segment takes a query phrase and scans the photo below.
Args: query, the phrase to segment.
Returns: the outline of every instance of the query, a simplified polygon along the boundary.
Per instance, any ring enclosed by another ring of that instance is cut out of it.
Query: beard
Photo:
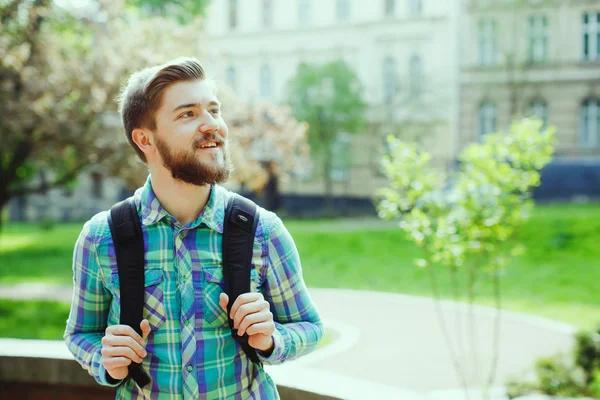
[[[163,161],[163,166],[169,170],[173,178],[182,182],[197,186],[213,185],[223,183],[227,181],[232,170],[229,151],[227,142],[217,135],[206,135],[194,142],[191,151],[184,150],[174,151],[160,138],[156,137],[156,143],[157,149]],[[222,154],[214,153],[208,153],[214,158],[212,165],[199,160],[196,152],[200,148],[201,143],[206,141],[214,141],[221,145],[218,148],[222,150]]]

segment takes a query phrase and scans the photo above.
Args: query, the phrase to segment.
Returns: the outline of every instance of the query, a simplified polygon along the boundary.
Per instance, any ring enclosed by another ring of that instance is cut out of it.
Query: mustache
[[[220,135],[212,134],[208,134],[196,139],[193,143],[193,147],[196,149],[200,148],[201,146],[207,142],[214,142],[218,144],[216,145],[225,145],[225,141]]]

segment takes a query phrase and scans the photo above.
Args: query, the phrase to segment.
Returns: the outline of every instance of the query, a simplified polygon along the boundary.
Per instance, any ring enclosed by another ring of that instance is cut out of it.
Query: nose
[[[203,118],[199,127],[200,132],[204,134],[209,133],[215,134],[218,130],[219,129],[219,125],[217,121],[209,112],[205,112],[204,118]]]

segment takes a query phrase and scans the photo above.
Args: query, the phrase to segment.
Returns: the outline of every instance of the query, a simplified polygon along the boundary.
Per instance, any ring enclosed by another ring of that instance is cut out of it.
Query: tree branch
[[[488,378],[487,384],[487,388],[491,388],[494,382],[496,375],[497,367],[499,362],[500,352],[500,329],[501,307],[501,294],[500,279],[498,271],[495,271],[493,279],[495,306],[496,304],[496,315],[494,323],[494,328],[493,345],[494,347],[492,363],[490,374]]]
[[[10,2],[7,6],[0,11],[0,23],[3,25],[7,22],[18,9],[19,6],[23,3],[24,3],[24,0],[17,0]]]
[[[457,346],[457,359],[462,359],[467,360],[467,353],[465,350],[463,339],[467,336],[462,334],[462,330],[464,324],[461,315],[465,315],[461,311],[459,307],[459,300],[460,302],[458,291],[459,285],[457,267],[452,265],[449,269],[450,273],[451,282],[454,301],[455,315],[455,323]],[[468,365],[469,364],[465,365],[465,370],[468,370]]]
[[[27,59],[23,66],[30,66],[37,53],[36,39],[41,29],[42,24],[44,20],[44,16],[40,13],[39,9],[47,7],[51,4],[49,0],[36,0],[29,8],[28,23],[25,32],[21,33],[24,37],[18,44],[28,43],[30,51]],[[4,69],[0,71],[0,77],[4,80],[5,76],[14,83],[14,100],[18,102],[23,86],[22,77],[18,71],[13,71],[9,69]],[[23,1],[18,0],[13,3],[4,9],[0,18],[7,19],[12,15]],[[1,24],[4,25],[4,19]]]
[[[49,188],[54,188],[64,186],[75,178],[88,163],[84,162],[80,162],[74,167],[70,170],[55,179],[49,183],[41,183],[36,186],[30,187],[22,187],[10,192],[10,196],[12,197],[21,195],[36,194],[42,193]]]
[[[36,0],[32,6],[29,11],[29,22],[27,32],[27,40],[31,46],[30,60],[33,56],[34,50],[35,50],[34,39],[40,31],[44,18],[40,12],[40,9],[47,7],[51,4],[49,0]]]
[[[65,185],[77,177],[85,167],[91,165],[90,161],[85,156],[77,161],[75,165],[71,168],[53,179],[51,182],[31,187],[22,186],[9,192],[9,196],[27,195],[28,194],[41,193],[49,188],[53,188],[60,187]],[[107,148],[97,154],[99,160],[102,160],[110,156],[115,151],[111,148]]]
[[[5,168],[0,167],[0,186],[7,187],[17,176],[17,171],[18,169],[30,155],[33,149],[33,147],[27,139],[24,139],[18,143],[11,159],[7,167]]]
[[[455,351],[452,342],[451,338],[444,316],[441,306],[441,295],[434,269],[434,265],[431,261],[431,257],[427,257],[428,253],[426,250],[424,258],[428,261],[427,267],[429,274],[433,297],[434,306],[440,327],[448,349],[450,353],[450,357],[463,389],[467,400],[470,400],[466,379],[466,374],[462,367],[460,357]],[[454,307],[458,306],[456,303]]]
[[[475,293],[474,288],[477,278],[477,272],[478,268],[482,268],[480,262],[482,257],[478,257],[471,265],[470,269],[467,269],[468,277],[467,291],[468,295],[468,315],[470,326],[469,332],[471,345],[471,357],[473,372],[473,377],[476,383],[481,384],[480,379],[479,368],[480,370],[477,343],[478,345],[475,321],[474,308],[474,303]]]

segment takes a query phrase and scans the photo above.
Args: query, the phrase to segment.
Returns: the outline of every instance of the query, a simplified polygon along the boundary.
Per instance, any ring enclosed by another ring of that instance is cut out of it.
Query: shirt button
[[[188,326],[190,322],[190,319],[186,319],[184,323],[185,323],[186,326]]]
[[[187,367],[188,372],[192,372],[193,368],[191,365]]]

